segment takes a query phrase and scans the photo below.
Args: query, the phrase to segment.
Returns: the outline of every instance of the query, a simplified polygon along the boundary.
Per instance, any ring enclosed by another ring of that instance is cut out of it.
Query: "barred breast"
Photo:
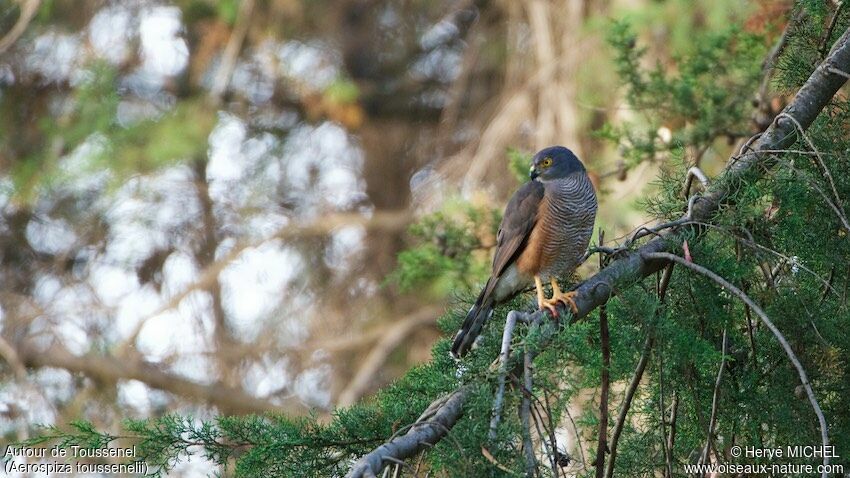
[[[574,272],[587,249],[592,232],[597,210],[597,200],[592,184],[586,174],[573,174],[568,177],[546,182],[544,199],[540,212],[541,216],[538,225],[541,238],[540,247],[540,277],[545,281],[552,277],[568,276]]]

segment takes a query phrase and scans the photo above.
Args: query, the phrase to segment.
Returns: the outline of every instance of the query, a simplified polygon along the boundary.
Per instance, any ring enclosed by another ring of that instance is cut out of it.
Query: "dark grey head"
[[[564,178],[575,173],[585,174],[586,170],[581,162],[571,150],[561,146],[554,146],[543,149],[534,156],[530,172],[530,176],[531,180],[538,178],[543,181]]]

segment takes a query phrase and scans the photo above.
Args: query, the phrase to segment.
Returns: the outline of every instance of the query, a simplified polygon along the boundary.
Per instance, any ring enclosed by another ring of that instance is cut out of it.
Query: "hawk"
[[[597,207],[597,201],[593,186],[583,165],[573,152],[561,145],[540,150],[534,157],[530,172],[530,181],[519,188],[507,204],[497,237],[497,243],[490,277],[453,340],[451,354],[458,359],[470,350],[493,311],[494,305],[508,300],[532,284],[536,287],[538,306],[557,316],[556,303],[568,304],[575,313],[577,309],[573,299],[575,292],[561,292],[557,281],[558,277],[571,275],[580,264],[591,238]],[[545,298],[543,287],[545,280],[551,283],[553,294],[549,300]]]

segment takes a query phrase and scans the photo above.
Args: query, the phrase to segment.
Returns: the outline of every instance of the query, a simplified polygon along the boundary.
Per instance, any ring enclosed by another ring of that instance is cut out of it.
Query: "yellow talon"
[[[550,279],[553,291],[552,298],[546,300],[543,288],[542,281],[539,276],[534,276],[537,293],[538,305],[541,310],[544,309],[549,310],[553,317],[558,317],[557,304],[561,303],[570,308],[574,314],[578,314],[578,309],[574,299],[577,294],[575,291],[563,292],[560,289],[556,279]]]
[[[566,306],[569,306],[573,313],[576,314],[578,313],[578,309],[576,304],[573,298],[578,294],[574,291],[570,291],[565,293],[561,291],[558,284],[556,279],[552,278],[551,280],[551,284],[553,288],[553,296],[549,301],[557,304],[558,302],[562,303]]]
[[[574,298],[577,294],[575,291],[568,291],[570,292],[562,293],[559,295],[554,295],[548,302],[554,304],[561,303],[565,305],[565,306],[569,306],[573,313],[577,315],[578,311],[577,304],[575,303]]]

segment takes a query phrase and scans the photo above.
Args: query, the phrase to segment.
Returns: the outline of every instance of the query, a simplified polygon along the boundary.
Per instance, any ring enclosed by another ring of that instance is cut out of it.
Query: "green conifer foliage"
[[[733,444],[761,447],[820,444],[820,429],[794,370],[774,336],[743,303],[709,279],[676,266],[663,299],[655,276],[620,288],[607,305],[611,349],[610,382],[627,385],[649,340],[649,360],[617,447],[616,476],[651,477],[664,473],[669,435],[676,428],[671,450],[673,476],[683,476],[683,464],[696,462],[707,442],[714,453],[725,457]],[[850,465],[850,346],[848,296],[850,277],[850,232],[846,223],[850,208],[850,134],[850,102],[840,94],[788,151],[776,153],[780,166],[763,179],[738,184],[733,204],[719,213],[714,224],[694,226],[687,244],[690,256],[748,294],[767,314],[785,336],[806,369],[829,426],[831,441],[841,458],[833,461]],[[509,310],[532,308],[528,296],[497,309],[480,345],[460,366],[449,358],[447,338],[435,343],[432,359],[362,404],[336,411],[329,420],[278,416],[220,417],[208,421],[175,415],[127,423],[122,439],[136,444],[155,475],[196,453],[220,465],[223,474],[242,476],[342,476],[354,460],[411,425],[432,400],[467,383],[474,387],[461,419],[445,438],[401,470],[406,477],[429,469],[432,476],[522,476],[525,472],[518,407],[523,395],[519,386],[509,386],[496,441],[487,440],[496,375],[490,363],[498,356],[503,319]],[[762,60],[769,50],[765,40],[731,23],[725,31],[694,34],[695,47],[671,66],[644,66],[642,41],[624,23],[615,23],[610,35],[617,71],[639,120],[608,126],[599,134],[617,142],[631,165],[667,158],[655,194],[645,199],[647,209],[662,221],[678,217],[687,206],[681,190],[686,169],[693,165],[692,151],[704,151],[728,139],[749,136],[753,95],[762,79]],[[415,244],[399,257],[400,267],[391,279],[402,287],[471,288],[470,275],[480,280],[486,270],[487,258],[473,253],[482,246],[471,227],[493,228],[499,218],[492,212],[456,204],[453,211],[426,216],[411,232]],[[573,423],[587,437],[598,432],[595,404],[579,416],[567,417],[568,404],[583,390],[599,388],[601,373],[599,311],[581,321],[564,325],[534,360],[534,397],[548,404],[541,426],[559,425],[573,434]],[[791,29],[789,46],[781,55],[771,83],[788,92],[798,88],[822,57],[821,44],[833,40],[850,25],[848,14],[841,13],[830,39],[822,39],[829,12],[816,9],[823,2],[801,2],[803,24]],[[117,439],[78,422],[67,432],[52,427],[32,443],[91,444]],[[595,440],[585,440],[584,456],[573,454],[566,468],[581,476],[594,476]],[[439,323],[447,337],[456,331],[473,296],[461,296]],[[625,388],[617,386],[609,403],[609,440]],[[538,339],[522,324],[514,340],[514,348],[533,346]],[[660,142],[656,132],[662,125],[672,129],[672,141]],[[539,463],[540,476],[553,475],[546,462]],[[707,436],[715,397],[713,434]]]

